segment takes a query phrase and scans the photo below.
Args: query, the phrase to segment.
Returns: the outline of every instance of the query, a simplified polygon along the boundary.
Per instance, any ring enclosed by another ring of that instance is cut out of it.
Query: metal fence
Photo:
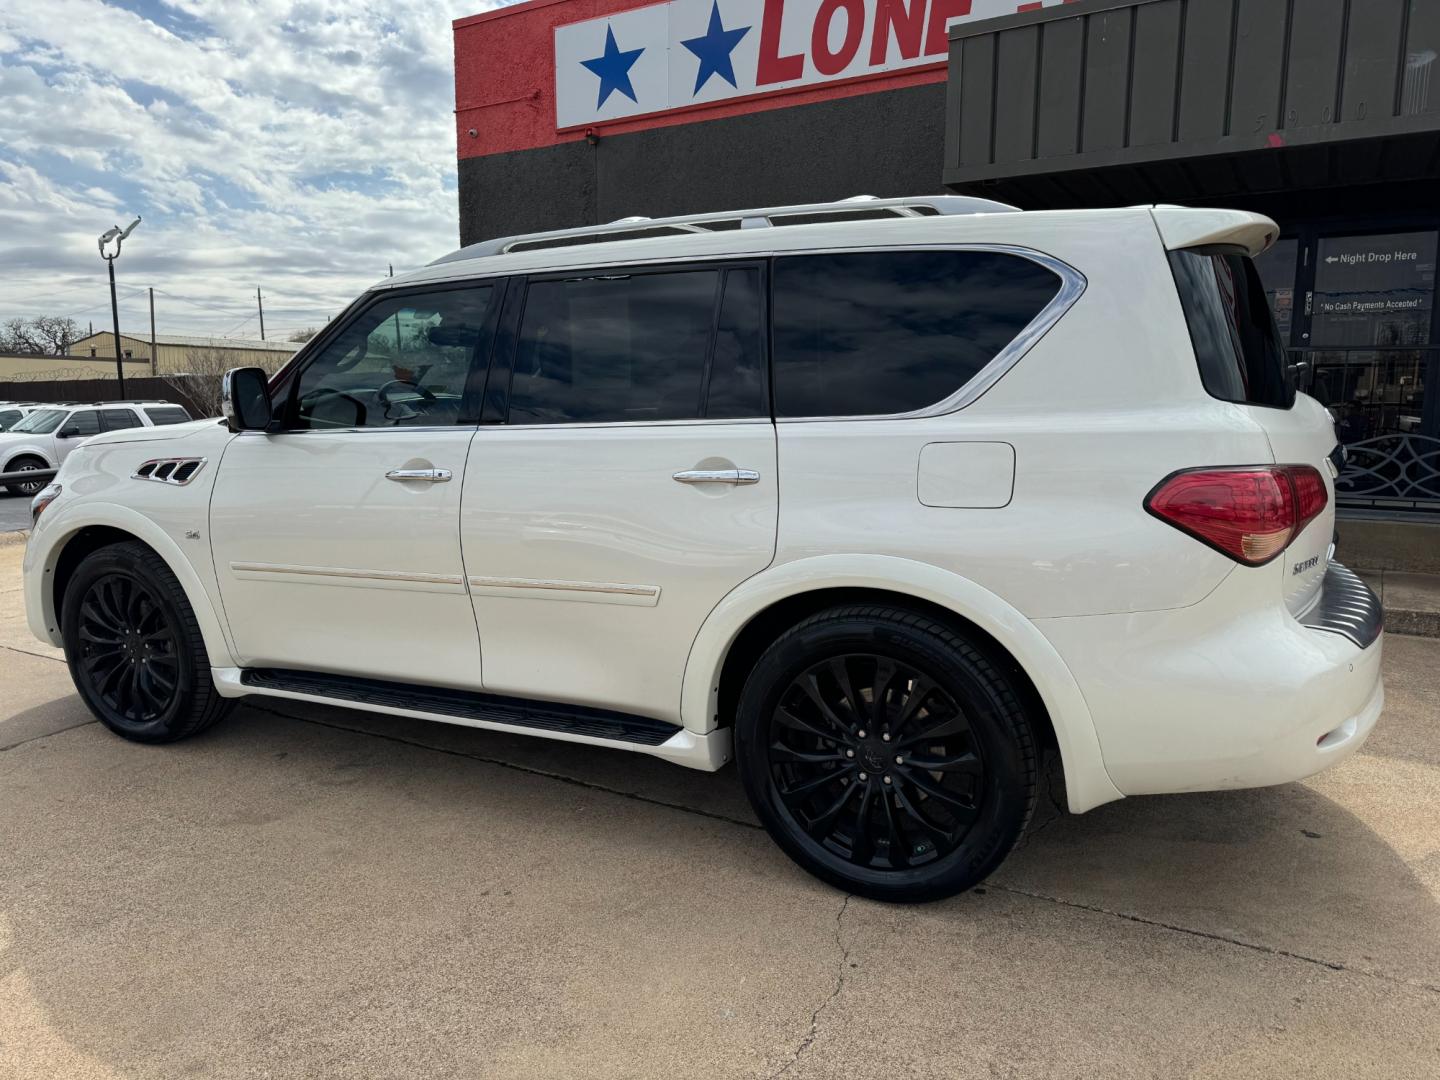
[[[1291,359],[1299,365],[1298,386],[1330,409],[1336,418],[1337,436],[1348,452],[1348,463],[1336,484],[1337,502],[1343,507],[1412,512],[1440,513],[1440,408],[1434,400],[1426,401],[1427,386],[1440,366],[1440,348],[1425,345],[1291,350]],[[1440,393],[1440,387],[1430,387],[1432,394]]]
[[[116,379],[89,379],[0,381],[0,401],[96,403],[115,400],[121,397]],[[204,395],[193,395],[186,390],[185,376],[164,377],[126,377],[123,397],[128,399],[163,400],[182,405],[196,418],[206,417],[212,410],[201,407],[196,398]]]

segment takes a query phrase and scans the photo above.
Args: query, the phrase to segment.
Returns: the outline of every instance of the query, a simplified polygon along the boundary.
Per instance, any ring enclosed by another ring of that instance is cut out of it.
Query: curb
[[[1384,615],[1384,630],[1388,634],[1434,638],[1440,638],[1440,612],[1430,611],[1420,611],[1386,608]]]
[[[0,532],[0,547],[15,545],[22,545],[27,542],[29,534],[29,530],[19,530],[8,532]]]

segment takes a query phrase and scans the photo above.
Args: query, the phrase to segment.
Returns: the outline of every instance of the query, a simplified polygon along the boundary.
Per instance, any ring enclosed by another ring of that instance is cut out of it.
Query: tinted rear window
[[[977,251],[903,251],[823,254],[777,258],[773,288],[774,392],[777,417],[885,415],[930,407],[955,393],[1011,343],[1057,295],[1062,284],[1057,274],[1022,256]]]
[[[159,426],[189,422],[191,418],[184,408],[177,406],[145,409],[146,415],[154,425]]]
[[[1240,254],[1197,251],[1170,252],[1171,264],[1206,392],[1221,400],[1289,409],[1295,402],[1295,386],[1287,357],[1258,272],[1250,259]]]
[[[582,278],[532,281],[528,289],[510,392],[509,422],[513,424],[679,420],[701,417],[706,358],[714,324],[721,276],[717,271],[686,271],[671,273],[615,273]]]

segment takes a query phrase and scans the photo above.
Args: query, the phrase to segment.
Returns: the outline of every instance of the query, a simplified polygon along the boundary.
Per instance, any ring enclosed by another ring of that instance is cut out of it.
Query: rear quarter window
[[[188,422],[191,418],[184,408],[177,406],[156,408],[148,408],[144,410],[147,417],[153,425],[158,426]]]
[[[1235,252],[1200,249],[1170,252],[1169,258],[1205,390],[1213,397],[1230,402],[1289,409],[1297,399],[1293,375],[1258,271],[1250,258]]]
[[[933,406],[959,391],[1034,322],[1059,293],[1063,282],[1055,272],[1021,255],[976,251],[895,251],[817,254],[776,258],[773,285],[774,398],[777,417],[874,416],[909,412]]]

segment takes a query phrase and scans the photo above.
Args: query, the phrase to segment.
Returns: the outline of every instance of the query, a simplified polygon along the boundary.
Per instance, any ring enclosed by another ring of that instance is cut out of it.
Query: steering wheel
[[[364,402],[354,395],[337,389],[326,387],[319,387],[302,396],[300,400],[305,412],[312,414],[321,400],[330,397],[338,397],[350,402],[355,407],[355,421],[353,426],[364,427],[368,410]]]
[[[387,408],[391,403],[388,393],[393,387],[409,387],[416,391],[427,405],[433,404],[438,400],[435,394],[417,383],[402,379],[393,379],[376,389],[376,398],[382,406]]]

